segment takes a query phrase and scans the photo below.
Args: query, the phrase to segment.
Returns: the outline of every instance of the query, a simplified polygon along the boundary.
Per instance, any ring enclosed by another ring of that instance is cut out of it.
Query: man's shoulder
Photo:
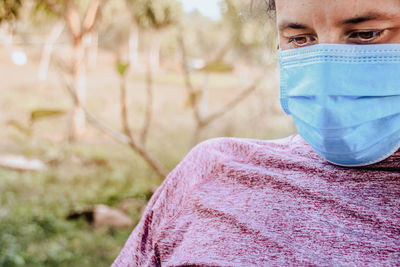
[[[221,137],[209,139],[200,143],[193,148],[187,156],[191,158],[202,158],[207,161],[207,159],[218,157],[223,160],[227,160],[241,162],[248,162],[253,156],[272,157],[270,156],[279,157],[286,157],[295,156],[301,154],[310,154],[310,147],[302,138],[297,135],[292,135],[284,138],[269,140],[264,140],[244,138]]]
[[[187,190],[206,183],[218,180],[218,177],[235,176],[236,178],[245,177],[256,178],[267,173],[287,173],[298,170],[302,172],[309,172],[309,169],[315,169],[315,165],[319,160],[318,155],[311,151],[309,146],[304,141],[304,140],[295,135],[281,139],[269,140],[263,140],[240,138],[213,138],[202,142],[195,146],[176,167],[167,178],[165,182],[174,187],[178,186],[183,187]]]

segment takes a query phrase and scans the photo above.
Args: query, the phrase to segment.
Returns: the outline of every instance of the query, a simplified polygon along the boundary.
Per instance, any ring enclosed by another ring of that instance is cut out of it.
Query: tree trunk
[[[84,47],[82,42],[82,38],[75,38],[73,46],[72,70],[73,80],[73,89],[76,96],[76,102],[73,110],[72,125],[71,124],[70,140],[74,141],[82,137],[85,131],[85,126],[86,122],[85,113],[83,108],[85,104],[86,98],[86,76],[85,53]]]
[[[58,39],[62,32],[64,28],[65,24],[64,22],[55,23],[46,39],[44,48],[43,49],[39,68],[38,77],[39,80],[42,81],[46,80],[50,61],[55,41]]]
[[[202,88],[201,89],[201,93],[199,103],[199,110],[201,117],[206,117],[208,113],[208,107],[209,89],[209,73],[206,73],[205,76]]]
[[[153,76],[151,67],[150,67],[148,63],[146,67],[147,68],[146,73],[146,89],[147,95],[146,112],[144,122],[144,124],[141,132],[140,141],[143,147],[147,146],[146,145],[146,142],[153,115]]]
[[[4,22],[0,24],[0,42],[5,45],[6,49],[8,49],[11,51],[12,51],[13,43],[13,33],[12,28],[10,24],[6,22]]]
[[[130,25],[129,38],[129,45],[128,47],[129,61],[131,68],[131,70],[140,68],[139,51],[139,29],[137,25],[133,22],[132,21]]]
[[[150,65],[152,70],[157,71],[159,68],[160,63],[160,59],[161,39],[161,35],[160,31],[156,30],[154,32],[153,30],[152,37],[150,51]]]
[[[89,34],[85,35],[88,37],[85,37],[85,47],[87,51],[88,59],[87,65],[89,70],[90,70],[95,67],[97,62],[98,48],[98,32],[96,29]]]

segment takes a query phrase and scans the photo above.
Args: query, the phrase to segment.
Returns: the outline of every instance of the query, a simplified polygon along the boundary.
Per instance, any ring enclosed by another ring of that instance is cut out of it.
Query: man
[[[170,174],[152,197],[142,218],[113,266],[350,266],[400,266],[400,121],[400,2],[396,0],[276,0],[276,7],[279,35],[281,82],[281,103],[285,112],[292,115],[300,135],[272,141],[223,138],[206,141],[194,148]]]

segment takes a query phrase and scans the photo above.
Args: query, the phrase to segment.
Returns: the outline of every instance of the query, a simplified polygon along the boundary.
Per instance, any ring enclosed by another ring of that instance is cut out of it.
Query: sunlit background
[[[221,137],[272,139],[284,137],[295,132],[292,121],[280,111],[274,17],[267,13],[264,1],[216,0],[101,0],[74,1],[70,0],[0,0],[0,211],[0,266],[109,266],[120,250],[138,221],[146,203],[165,177],[196,143],[210,138]]]
[[[195,12],[197,11],[201,13],[204,16],[211,18],[215,20],[219,20],[221,17],[221,13],[220,6],[221,2],[217,0],[181,0],[182,4],[183,11],[187,13]]]

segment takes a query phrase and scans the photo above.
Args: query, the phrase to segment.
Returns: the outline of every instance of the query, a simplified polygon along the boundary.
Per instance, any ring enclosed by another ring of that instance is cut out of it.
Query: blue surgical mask
[[[298,132],[313,148],[318,154],[330,162],[341,166],[361,166],[376,163],[385,159],[397,151],[400,147],[400,44],[356,45],[334,44],[318,44],[311,46],[287,50],[279,51],[280,77],[280,92],[281,104],[285,112],[292,115]]]

